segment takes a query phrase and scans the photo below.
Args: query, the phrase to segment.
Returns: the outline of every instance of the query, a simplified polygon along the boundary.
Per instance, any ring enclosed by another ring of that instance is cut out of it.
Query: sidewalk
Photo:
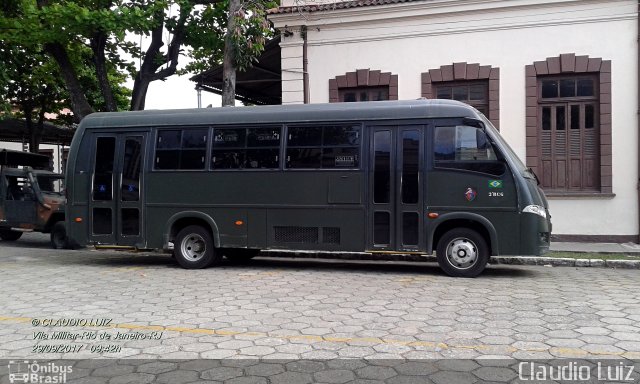
[[[532,257],[495,256],[491,258],[491,262],[497,264],[526,265],[539,265],[557,267],[563,266],[574,267],[593,267],[623,269],[640,269],[640,245],[633,243],[591,243],[569,242],[552,242],[549,249],[554,252],[560,252],[583,253],[584,257],[580,258],[545,257],[547,256]],[[613,260],[592,258],[594,253],[607,254],[624,254],[629,256],[628,260],[611,259]]]
[[[552,242],[550,248],[553,251],[587,253],[622,253],[636,256],[640,256],[640,244],[630,243],[591,243],[569,242]]]

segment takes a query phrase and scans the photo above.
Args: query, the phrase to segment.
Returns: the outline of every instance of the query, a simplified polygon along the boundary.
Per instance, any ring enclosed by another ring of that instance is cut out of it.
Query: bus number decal
[[[355,167],[355,156],[351,155],[341,155],[339,156],[335,156],[335,166],[338,167]]]

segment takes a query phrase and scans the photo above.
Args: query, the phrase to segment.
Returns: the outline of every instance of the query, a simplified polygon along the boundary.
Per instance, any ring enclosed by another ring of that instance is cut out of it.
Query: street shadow
[[[0,247],[7,248],[25,248],[48,249],[52,249],[50,241],[50,234],[39,233],[25,232],[18,240],[12,241],[8,241],[0,240]]]
[[[338,271],[368,272],[383,273],[387,272],[397,274],[408,274],[435,275],[446,276],[445,274],[435,262],[404,261],[386,261],[366,260],[360,261],[336,259],[299,259],[270,257],[258,257],[243,264],[235,263],[226,264],[231,267],[235,267],[244,265],[253,269],[259,269],[266,270],[275,268],[280,269],[300,270],[309,269],[329,271],[333,270]],[[533,270],[501,265],[497,266],[490,265],[480,276],[503,277],[507,277],[511,278],[518,277],[531,277],[537,274]]]
[[[220,265],[214,268],[225,270],[250,269],[254,271],[285,270],[297,271],[302,270],[335,271],[361,273],[388,273],[414,275],[418,274],[423,275],[446,276],[435,262],[401,261],[369,260],[349,260],[325,258],[300,258],[265,256],[259,256],[254,259],[242,262],[231,261],[225,258]],[[110,267],[136,267],[165,268],[183,270],[169,254],[151,253],[135,253],[123,251],[92,251],[86,256],[86,251],[78,257],[65,257],[59,261],[68,264],[88,265]],[[491,278],[529,278],[537,275],[535,270],[515,266],[497,265],[491,265],[479,276]],[[68,251],[67,256],[72,256],[75,251]],[[55,258],[48,262],[55,263]]]

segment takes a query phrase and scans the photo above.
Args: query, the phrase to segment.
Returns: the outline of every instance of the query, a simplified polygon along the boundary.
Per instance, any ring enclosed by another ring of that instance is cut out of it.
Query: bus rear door
[[[113,244],[131,246],[142,243],[142,195],[141,191],[146,137],[146,133],[116,134],[101,134],[95,136],[94,143],[94,156],[90,189],[89,215],[90,219],[89,234],[89,241],[98,244]]]

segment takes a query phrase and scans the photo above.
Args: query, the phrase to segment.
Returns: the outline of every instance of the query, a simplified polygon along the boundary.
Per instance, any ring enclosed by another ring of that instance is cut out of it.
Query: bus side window
[[[289,127],[288,131],[286,155],[286,168],[291,169],[352,169],[359,168],[361,133],[359,126],[326,125],[328,126],[315,126]]]
[[[496,154],[486,134],[480,129],[468,126],[446,126],[444,127],[436,127],[434,135],[434,165],[438,168],[448,168],[473,171],[499,176],[506,170],[504,163],[498,161]]]
[[[184,169],[185,170],[201,170],[205,168],[205,162],[208,133],[208,128],[200,128],[196,129],[168,129],[159,130],[156,143],[156,148],[155,169],[170,170]]]
[[[277,169],[279,166],[279,155],[281,127],[273,127],[271,128],[214,128],[212,152],[212,169]]]

